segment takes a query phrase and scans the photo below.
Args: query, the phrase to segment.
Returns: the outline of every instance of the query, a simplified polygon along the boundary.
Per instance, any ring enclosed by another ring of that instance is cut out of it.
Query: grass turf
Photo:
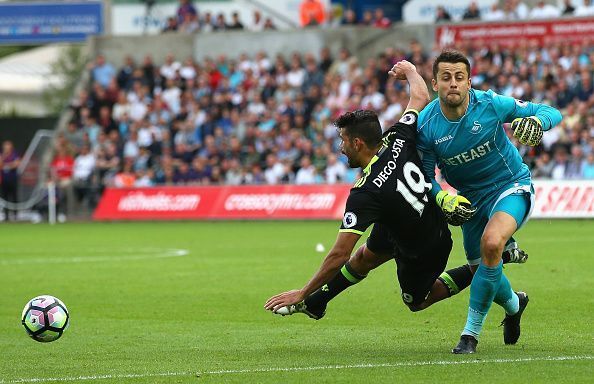
[[[531,300],[523,319],[523,334],[517,346],[503,346],[500,324],[504,312],[494,304],[489,315],[475,356],[455,356],[448,353],[457,341],[466,317],[468,291],[419,313],[412,313],[401,303],[393,262],[381,267],[366,280],[333,300],[324,319],[317,322],[300,315],[282,319],[263,310],[266,298],[284,290],[301,287],[317,269],[325,254],[314,252],[317,242],[329,249],[337,235],[337,222],[98,223],[57,225],[3,225],[0,229],[0,281],[4,290],[0,308],[0,383],[58,381],[96,383],[249,383],[310,382],[329,383],[368,382],[464,382],[468,379],[506,383],[545,382],[592,382],[594,371],[593,288],[594,284],[594,221],[532,221],[516,237],[530,255],[528,264],[507,266],[505,270],[514,288],[528,291]],[[28,338],[20,324],[20,313],[27,300],[39,294],[51,294],[63,300],[71,313],[71,325],[61,340],[43,345]],[[455,244],[449,266],[464,263],[460,231],[454,228]]]

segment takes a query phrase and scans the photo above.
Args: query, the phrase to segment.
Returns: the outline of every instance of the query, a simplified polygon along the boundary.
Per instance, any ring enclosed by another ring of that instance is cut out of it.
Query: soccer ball
[[[53,296],[47,295],[43,295],[31,299],[25,306],[22,313],[22,323],[28,335],[35,340],[39,342],[49,342],[58,340],[69,325],[69,314],[67,309],[63,302]]]

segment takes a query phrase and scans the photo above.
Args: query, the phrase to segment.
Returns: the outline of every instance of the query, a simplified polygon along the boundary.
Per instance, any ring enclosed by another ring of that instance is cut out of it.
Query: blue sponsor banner
[[[86,1],[84,2],[50,2],[28,3],[0,3],[0,44],[32,44],[52,42],[81,42],[86,40],[87,36],[101,34],[103,30],[104,17],[102,3],[98,1]]]

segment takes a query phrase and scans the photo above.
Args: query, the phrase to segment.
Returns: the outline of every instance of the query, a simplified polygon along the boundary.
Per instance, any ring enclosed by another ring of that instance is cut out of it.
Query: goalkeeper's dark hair
[[[468,76],[470,77],[470,63],[468,59],[465,55],[458,51],[449,49],[447,49],[442,51],[438,57],[434,61],[432,70],[434,79],[437,79],[438,67],[439,63],[453,63],[451,64],[461,63],[465,64],[467,71]]]
[[[357,110],[352,112],[348,112],[340,116],[333,124],[339,129],[344,129],[347,136],[352,139],[355,138],[359,138],[370,148],[374,148],[380,145],[382,140],[382,131],[377,114],[373,111],[369,110]]]

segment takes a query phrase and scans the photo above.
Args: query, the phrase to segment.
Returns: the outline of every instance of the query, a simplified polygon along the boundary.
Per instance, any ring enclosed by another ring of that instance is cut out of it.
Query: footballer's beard
[[[442,97],[441,100],[448,108],[454,109],[459,107],[464,104],[467,99],[468,95],[469,94],[456,93],[452,94],[451,92],[450,94],[446,94],[445,97]]]
[[[347,158],[347,163],[350,169],[351,168],[359,168],[360,166],[358,160],[356,160],[354,156],[344,151],[342,152]]]

